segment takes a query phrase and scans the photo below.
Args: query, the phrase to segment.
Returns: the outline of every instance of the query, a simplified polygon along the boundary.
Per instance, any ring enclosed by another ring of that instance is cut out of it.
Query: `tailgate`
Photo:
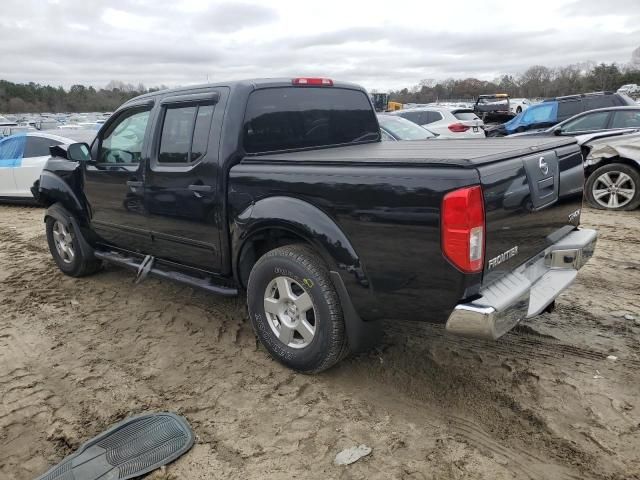
[[[579,224],[584,180],[584,172],[581,153],[578,145],[573,144],[549,150],[541,150],[533,154],[478,166],[485,201],[486,239],[483,285],[488,285],[539,254],[546,248],[565,236]]]

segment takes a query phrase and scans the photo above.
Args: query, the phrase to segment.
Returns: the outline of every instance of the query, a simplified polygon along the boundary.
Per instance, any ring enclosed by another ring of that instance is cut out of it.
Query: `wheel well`
[[[287,230],[276,228],[269,229],[260,231],[251,236],[244,244],[239,255],[237,267],[237,273],[239,282],[242,288],[246,289],[248,282],[250,272],[257,261],[266,253],[276,248],[292,244],[305,244],[313,248],[313,245],[305,238],[297,234]]]
[[[627,165],[637,170],[640,170],[640,164],[636,161],[622,157],[613,157],[609,158],[604,158],[600,160],[597,164],[588,166],[585,171],[587,177],[591,175],[594,171],[603,166],[611,164],[616,163]]]

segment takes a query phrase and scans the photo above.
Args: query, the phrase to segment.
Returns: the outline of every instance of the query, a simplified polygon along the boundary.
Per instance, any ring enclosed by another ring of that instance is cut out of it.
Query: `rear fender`
[[[316,207],[300,199],[282,196],[264,198],[250,206],[236,217],[232,229],[234,272],[237,272],[238,260],[243,249],[253,236],[265,230],[274,229],[281,229],[303,238],[316,249],[332,269],[336,269],[351,276],[355,277],[360,285],[368,287],[366,279],[360,259],[347,237],[337,224],[325,213]]]
[[[370,285],[360,258],[344,233],[331,217],[316,207],[302,200],[293,197],[279,196],[262,199],[247,208],[235,218],[230,230],[233,248],[233,271],[239,284],[242,285],[239,265],[245,248],[250,245],[255,237],[269,230],[282,230],[300,238],[313,247],[329,266],[332,281],[340,297],[346,325],[350,348],[352,352],[365,350],[377,341],[380,331],[378,322],[363,322],[357,312],[357,305],[371,300]]]

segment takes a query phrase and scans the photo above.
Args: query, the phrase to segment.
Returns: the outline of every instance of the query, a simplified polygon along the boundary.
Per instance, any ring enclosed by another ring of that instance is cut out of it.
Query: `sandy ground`
[[[163,410],[179,412],[189,420],[198,437],[194,448],[164,471],[152,474],[154,479],[273,479],[306,478],[375,479],[640,479],[640,213],[605,213],[587,210],[582,222],[601,231],[596,257],[580,272],[577,283],[559,299],[557,308],[496,342],[475,341],[447,336],[441,327],[408,323],[388,325],[383,346],[372,353],[348,360],[317,377],[295,374],[271,360],[257,343],[247,321],[242,299],[224,300],[178,285],[151,280],[133,286],[131,273],[113,267],[80,281],[66,277],[57,270],[46,248],[41,209],[0,205],[0,479],[31,479],[110,425],[134,413]],[[372,454],[347,468],[333,465],[334,456],[344,448],[361,444],[371,446]]]

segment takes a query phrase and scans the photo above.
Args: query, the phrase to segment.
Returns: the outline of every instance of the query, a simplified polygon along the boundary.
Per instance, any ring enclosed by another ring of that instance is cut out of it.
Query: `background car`
[[[401,117],[396,115],[378,114],[377,116],[382,136],[382,141],[400,141],[425,140],[438,137],[437,135],[429,131],[429,130]]]
[[[587,179],[585,186],[585,195],[590,204],[596,208],[612,210],[632,210],[640,207],[640,132],[597,139],[583,144],[583,150],[586,151],[585,168]]]
[[[580,113],[595,109],[619,106],[633,106],[637,105],[632,99],[623,94],[608,92],[595,92],[592,93],[559,97],[548,99],[540,103],[531,105],[525,110],[510,121],[487,130],[487,136],[503,136],[535,129],[546,129],[555,125]]]
[[[636,95],[640,93],[640,87],[636,84],[628,84],[621,86],[617,91],[617,93],[620,93],[628,95]]]
[[[525,98],[509,98],[509,107],[511,112],[517,115],[528,108],[532,103],[529,99]]]
[[[484,124],[476,114],[470,109],[462,109],[432,106],[427,107],[413,108],[409,110],[402,110],[388,114],[391,115],[397,115],[425,128],[433,133],[438,135],[438,139],[455,138],[484,138]]]
[[[512,136],[550,136],[554,135],[569,136],[579,136],[609,132],[640,129],[640,105],[634,106],[614,107],[591,110],[574,116],[552,127],[546,129],[529,131],[518,134]]]
[[[43,131],[20,133],[0,139],[0,200],[9,201],[34,202],[34,199],[30,190],[33,184],[39,178],[46,161],[50,158],[49,147],[59,145],[81,142],[91,143],[95,137],[97,131],[89,130],[75,130],[68,132],[69,136],[65,137],[52,133]]]

